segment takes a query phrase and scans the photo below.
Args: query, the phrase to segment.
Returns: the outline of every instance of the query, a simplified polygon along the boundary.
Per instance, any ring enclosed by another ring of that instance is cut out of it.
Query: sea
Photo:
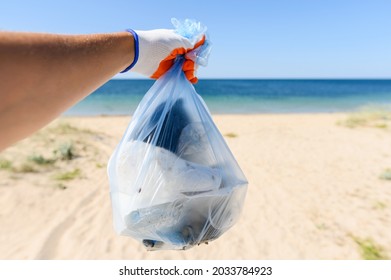
[[[391,79],[258,79],[201,79],[195,86],[197,93],[203,98],[212,114],[242,114],[305,113],[321,113],[348,112],[360,110],[370,107],[391,110]],[[69,116],[132,115],[139,103],[154,82],[153,80],[111,80],[64,113]]]

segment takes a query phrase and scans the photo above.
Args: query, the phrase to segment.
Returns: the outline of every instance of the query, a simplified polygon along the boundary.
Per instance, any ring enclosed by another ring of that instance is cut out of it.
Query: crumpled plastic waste
[[[216,239],[234,225],[240,215],[247,189],[247,180],[213,121],[206,105],[182,72],[183,57],[178,57],[174,65],[167,73],[157,80],[140,103],[121,141],[110,159],[108,167],[115,230],[120,234],[136,238],[149,250],[174,249],[187,249]],[[175,21],[177,30],[187,30],[186,37],[192,32],[197,36],[205,35],[206,28],[198,23],[187,20],[183,22]],[[193,57],[199,56],[204,65],[210,52],[210,42],[200,47],[209,49],[196,49]]]

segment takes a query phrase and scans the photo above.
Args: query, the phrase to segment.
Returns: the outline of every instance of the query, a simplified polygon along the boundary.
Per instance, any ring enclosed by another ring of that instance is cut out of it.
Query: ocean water
[[[391,108],[391,80],[314,80],[310,79],[278,80],[223,80],[200,80],[195,86],[197,92],[202,96],[211,112],[217,114],[287,113],[328,112],[341,112],[354,111],[367,106]],[[150,80],[111,80],[86,98],[67,111],[64,115],[83,116],[110,115],[128,115],[133,113],[144,95],[152,85],[154,81]]]

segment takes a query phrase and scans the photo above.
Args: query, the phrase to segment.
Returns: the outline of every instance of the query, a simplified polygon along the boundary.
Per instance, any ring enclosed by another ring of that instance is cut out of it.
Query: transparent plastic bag
[[[241,211],[247,188],[247,181],[245,177],[213,121],[206,105],[193,86],[186,78],[182,70],[183,57],[178,57],[170,70],[155,82],[140,103],[122,139],[109,161],[108,168],[115,230],[120,234],[133,237],[142,242],[148,250],[173,249],[185,249],[217,239],[236,222]],[[205,34],[206,28],[197,22],[186,20],[185,22],[173,21],[178,33],[194,40]],[[211,48],[207,39],[205,44],[186,56],[193,58],[197,64],[205,65]]]

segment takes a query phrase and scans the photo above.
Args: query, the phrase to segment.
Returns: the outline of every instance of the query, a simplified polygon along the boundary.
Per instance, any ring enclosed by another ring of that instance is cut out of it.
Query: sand
[[[0,259],[358,259],[391,257],[391,181],[379,178],[386,168],[391,168],[391,123],[371,126],[367,124],[352,128],[336,124],[348,118],[347,114],[286,114],[282,115],[216,115],[214,119],[249,181],[249,188],[242,214],[238,223],[217,240],[185,251],[166,251],[148,252],[136,241],[128,237],[119,236],[113,231],[111,206],[106,168],[109,157],[127,127],[130,117],[61,118],[35,134],[0,153]]]

